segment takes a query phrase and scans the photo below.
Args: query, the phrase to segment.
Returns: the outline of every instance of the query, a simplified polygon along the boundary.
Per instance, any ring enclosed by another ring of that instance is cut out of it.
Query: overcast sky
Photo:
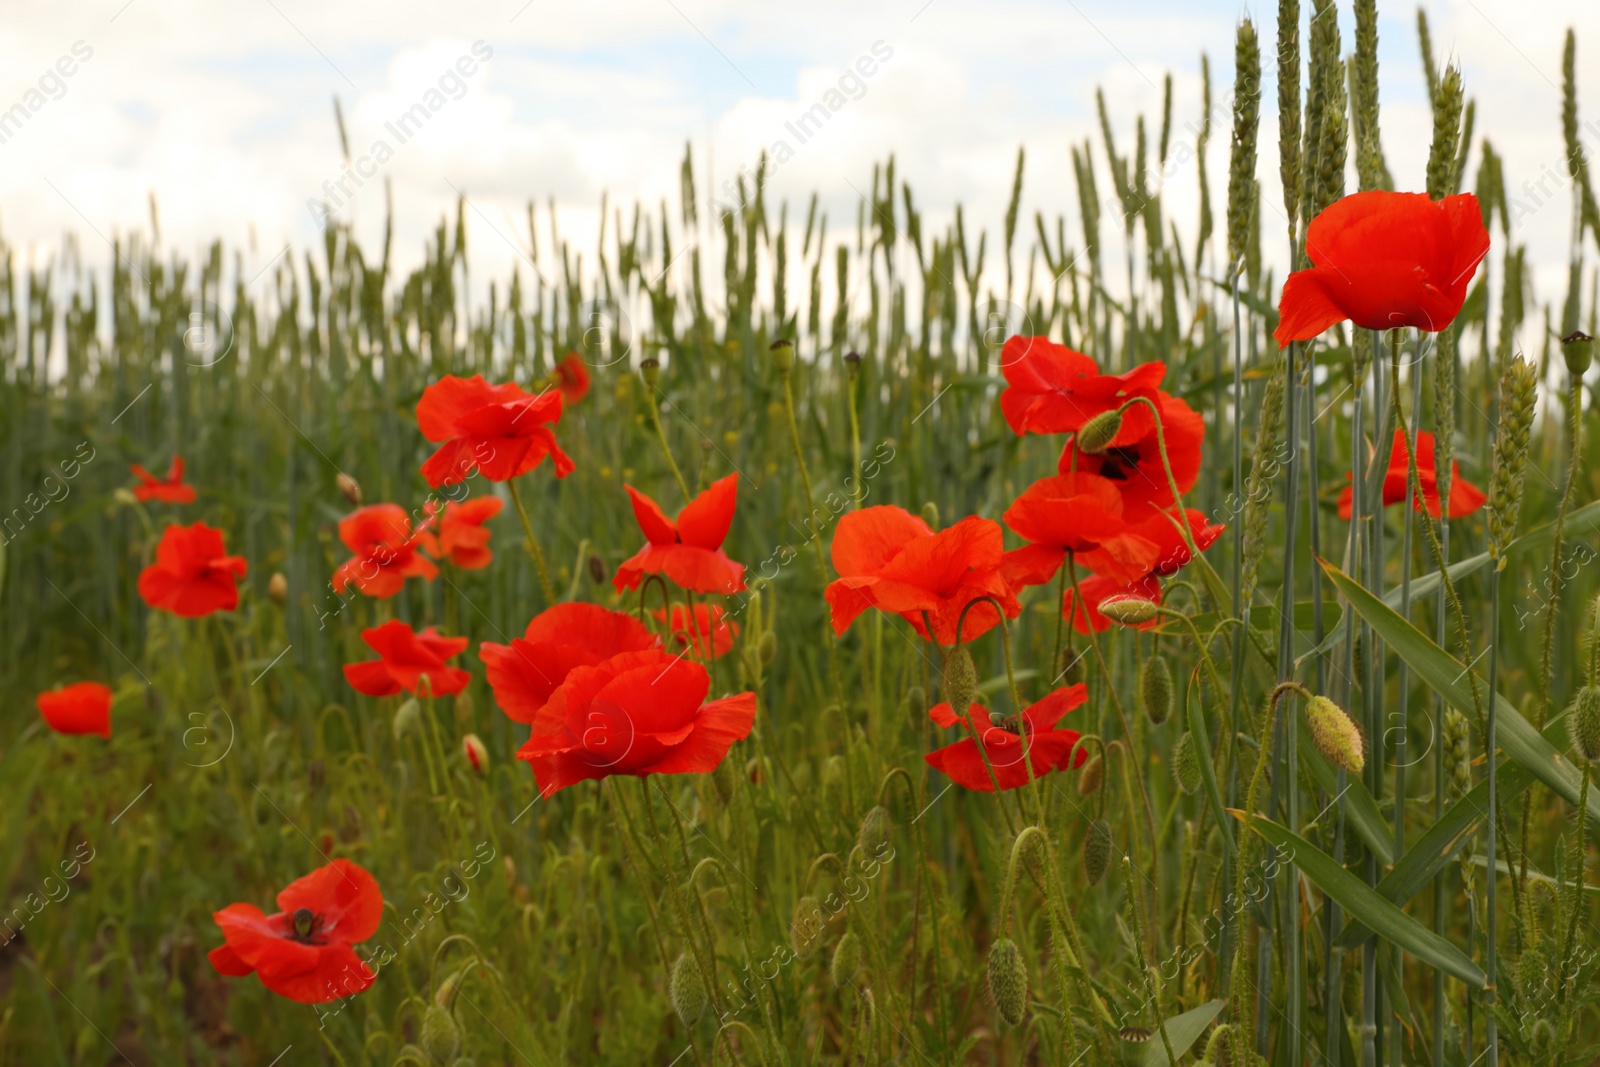
[[[782,141],[793,153],[773,176],[773,199],[789,198],[792,218],[814,189],[822,193],[834,234],[853,227],[857,194],[870,186],[872,163],[892,153],[932,219],[945,218],[958,200],[992,227],[1004,211],[1018,144],[1029,151],[1023,212],[1077,210],[1067,146],[1095,134],[1094,87],[1103,85],[1125,151],[1140,111],[1159,121],[1162,74],[1174,73],[1179,146],[1193,142],[1180,126],[1199,117],[1199,54],[1210,54],[1216,95],[1231,86],[1236,20],[1255,17],[1270,60],[1275,6],[1191,0],[840,0],[784,5],[716,0],[469,0],[446,4],[405,0],[89,0],[67,4],[7,0],[0,51],[0,234],[38,263],[74,232],[90,261],[105,261],[108,237],[149,226],[149,195],[158,198],[163,244],[185,254],[218,236],[262,265],[288,245],[304,251],[319,232],[310,202],[331,199],[368,241],[381,235],[384,177],[394,182],[398,263],[412,266],[436,220],[466,193],[475,265],[504,276],[527,250],[526,201],[557,199],[566,235],[592,243],[601,192],[626,205],[675,196],[684,143],[692,145],[703,202],[709,167],[718,183]],[[1579,28],[1580,113],[1594,125],[1585,140],[1600,150],[1600,19],[1591,0],[1444,0],[1429,5],[1437,51],[1459,60],[1479,112],[1477,130],[1506,155],[1512,184],[1545,182],[1522,192],[1519,228],[1550,287],[1565,261],[1570,215],[1559,128],[1561,38],[1568,24]],[[1412,5],[1380,4],[1383,145],[1399,187],[1420,188],[1429,131]],[[1264,76],[1262,175],[1269,202],[1277,199],[1273,73]],[[1170,183],[1164,202],[1182,226],[1192,227],[1196,204],[1192,168]],[[331,100],[340,98],[363,187],[333,185],[344,173]],[[790,129],[817,102],[845,102],[819,130]],[[1210,147],[1214,190],[1226,180],[1227,130]],[[1348,4],[1341,4],[1346,51],[1353,44]]]

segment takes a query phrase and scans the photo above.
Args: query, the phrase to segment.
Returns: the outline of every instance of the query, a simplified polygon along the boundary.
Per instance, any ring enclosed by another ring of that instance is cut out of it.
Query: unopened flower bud
[[[793,345],[789,340],[781,338],[771,343],[769,350],[772,354],[774,365],[780,375],[786,376],[791,372],[794,360]]]
[[[1058,666],[1058,670],[1062,683],[1069,686],[1084,682],[1087,676],[1087,667],[1084,654],[1068,646],[1062,650]]]
[[[939,509],[936,503],[932,501],[927,501],[921,507],[921,517],[925,524],[934,532],[938,532],[940,528],[940,516]]]
[[[758,646],[758,656],[760,663],[764,666],[770,664],[775,656],[778,644],[775,631],[769,630],[762,634]]]
[[[463,689],[455,695],[453,702],[454,713],[459,723],[465,724],[471,721],[473,715],[474,703],[469,690]]]
[[[920,720],[927,712],[927,699],[925,691],[921,686],[913,685],[907,689],[902,699],[902,710],[913,720]]]
[[[976,696],[977,686],[976,669],[969,650],[964,644],[952,650],[946,658],[942,680],[943,694],[958,717],[964,717]]]
[[[859,828],[856,844],[866,857],[875,857],[889,844],[892,827],[892,820],[888,809],[879,804],[868,811]]]
[[[351,476],[341,470],[336,476],[336,485],[339,491],[350,504],[357,507],[361,505],[363,497],[359,483]]]
[[[489,757],[486,747],[480,738],[474,733],[467,733],[463,739],[463,751],[473,771],[481,777],[487,774],[489,767]]]
[[[1200,788],[1202,777],[1198,751],[1192,735],[1187,732],[1181,735],[1174,750],[1173,759],[1174,776],[1180,788],[1185,794],[1192,795]]]
[[[641,360],[640,367],[641,377],[646,385],[654,390],[659,379],[660,367],[660,361],[652,357]]]
[[[450,1010],[436,1003],[429,1006],[425,1012],[421,1029],[420,1043],[423,1050],[434,1064],[451,1064],[459,1053],[461,1045],[461,1032]]]
[[[691,1025],[703,1014],[709,1003],[709,996],[704,979],[696,962],[691,953],[684,952],[679,955],[672,968],[669,984],[669,999],[681,1022],[686,1026]]]
[[[799,957],[808,957],[814,953],[819,944],[822,924],[822,913],[819,901],[813,896],[806,895],[798,899],[792,914],[790,930],[791,947]]]
[[[1586,686],[1578,691],[1569,710],[1569,728],[1573,744],[1581,757],[1590,762],[1600,761],[1600,687]]]
[[[1146,661],[1140,674],[1140,691],[1143,708],[1147,718],[1153,725],[1162,725],[1171,714],[1174,704],[1174,685],[1169,665],[1165,657],[1157,653]]]
[[[1099,790],[1103,784],[1105,771],[1105,762],[1103,756],[1097,753],[1086,761],[1079,770],[1077,789],[1080,796],[1090,796]]]
[[[1090,823],[1083,844],[1082,860],[1084,872],[1090,885],[1095,886],[1102,880],[1108,867],[1113,843],[1112,832],[1109,823],[1102,819],[1096,819]]]
[[[862,953],[859,940],[853,932],[847,931],[840,940],[836,948],[830,964],[830,976],[836,989],[854,985],[854,978],[860,968]]]
[[[288,583],[285,575],[281,572],[274,572],[269,579],[267,589],[269,598],[275,603],[281,606],[286,603],[288,595]]]
[[[139,503],[138,499],[133,492],[125,487],[119,487],[113,491],[113,497],[116,502],[122,505],[129,506],[135,506]]]
[[[1591,366],[1594,343],[1594,339],[1589,335],[1581,331],[1575,331],[1561,339],[1562,350],[1569,372],[1575,379],[1583,376]]]
[[[446,977],[436,990],[433,999],[434,1003],[448,1009],[452,1007],[455,996],[466,976],[466,970],[462,970]]]
[[[596,585],[604,584],[607,576],[604,562],[599,555],[590,555],[587,560],[587,568],[590,579]]]
[[[1318,695],[1308,700],[1305,710],[1308,726],[1315,744],[1329,762],[1349,773],[1358,774],[1364,768],[1365,752],[1364,739],[1354,720],[1341,708],[1328,698]]]
[[[1136,626],[1150,621],[1156,617],[1158,606],[1153,601],[1135,596],[1118,596],[1103,601],[1097,606],[1100,613],[1118,624],[1126,626]]]
[[[738,770],[735,757],[730,752],[712,771],[712,782],[720,802],[725,806],[732,802],[738,778]]]
[[[1008,1025],[1017,1026],[1023,1022],[1028,998],[1028,976],[1025,962],[1016,943],[1008,938],[1000,938],[994,942],[988,955],[987,974],[990,995],[998,1014]]]
[[[1082,452],[1088,454],[1099,454],[1109,448],[1122,427],[1123,417],[1120,410],[1110,410],[1091,417],[1076,433],[1077,448]]]
[[[393,732],[396,740],[400,740],[420,727],[421,709],[419,701],[415,697],[407,699],[397,710],[392,721]]]

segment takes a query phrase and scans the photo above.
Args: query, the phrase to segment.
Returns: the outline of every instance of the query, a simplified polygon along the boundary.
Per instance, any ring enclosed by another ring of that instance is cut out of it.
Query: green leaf
[[[1486,987],[1486,976],[1461,949],[1419,923],[1308,841],[1273,821],[1257,816],[1246,817],[1249,827],[1271,844],[1291,854],[1294,865],[1344,910],[1364,923],[1386,941],[1406,951],[1418,959],[1478,989]]]
[[[1159,1030],[1148,1039],[1140,1042],[1121,1041],[1123,1062],[1131,1067],[1168,1067],[1169,1062],[1161,1033],[1165,1032],[1171,1044],[1174,1057],[1180,1061],[1224,1007],[1226,1002],[1222,1000],[1213,1000],[1165,1021]]]
[[[1467,669],[1381,600],[1326,560],[1320,562],[1326,574],[1356,611],[1429,687],[1464,714],[1476,715]],[[1498,722],[1498,743],[1507,756],[1568,802],[1577,805],[1581,776],[1570,760],[1524,718],[1509,701],[1495,692],[1486,698],[1494,700]],[[1588,802],[1590,817],[1600,819],[1600,790],[1591,790]]]

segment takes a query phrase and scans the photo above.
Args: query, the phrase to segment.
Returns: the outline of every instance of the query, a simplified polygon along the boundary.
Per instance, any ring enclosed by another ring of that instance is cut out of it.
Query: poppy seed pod
[[[781,338],[771,343],[768,350],[772,353],[774,366],[782,376],[787,376],[792,370],[794,359],[793,345],[789,340]]]
[[[343,497],[353,506],[360,507],[363,497],[361,487],[355,479],[347,473],[341,471],[336,474],[336,486]]]
[[[660,367],[660,361],[652,357],[642,360],[640,364],[640,374],[645,384],[651,389],[655,389],[659,379]]]
[[[1099,612],[1114,622],[1126,626],[1136,626],[1150,621],[1156,617],[1158,606],[1153,601],[1133,596],[1123,596],[1104,600],[1098,606]]]
[[[488,772],[489,766],[489,757],[486,747],[480,738],[474,733],[468,733],[463,738],[463,752],[474,773],[481,777],[485,776]]]
[[[669,984],[669,998],[678,1017],[685,1026],[693,1024],[705,1011],[709,1003],[709,997],[705,982],[693,955],[683,951],[672,966]]]
[[[1017,1026],[1023,1022],[1028,996],[1028,979],[1026,965],[1016,943],[1008,938],[1000,938],[993,943],[987,959],[987,973],[990,996],[999,1015],[1008,1025]]]
[[[976,668],[968,648],[963,645],[953,649],[946,659],[942,682],[943,694],[958,716],[964,713],[977,696]]]
[[[422,1049],[434,1064],[451,1064],[461,1049],[461,1032],[450,1010],[436,1002],[430,1005],[425,1012],[421,1029],[420,1042]]]
[[[860,941],[853,932],[846,932],[837,945],[830,964],[830,976],[836,989],[854,985],[854,978],[860,967],[862,956]]]
[[[1307,701],[1305,711],[1306,719],[1314,742],[1326,759],[1335,766],[1353,774],[1361,773],[1365,760],[1365,741],[1357,724],[1344,710],[1328,698],[1318,695]]]
[[[850,381],[854,382],[859,377],[862,358],[859,352],[851,351],[844,354],[843,359],[845,363],[846,372]]]
[[[414,697],[407,700],[397,709],[392,722],[393,732],[396,740],[399,741],[420,727],[421,710],[419,701]]]
[[[275,572],[269,578],[267,590],[269,599],[280,606],[286,603],[288,595],[288,584],[285,575],[281,572]]]
[[[1600,687],[1586,686],[1578,691],[1569,709],[1569,728],[1572,742],[1578,753],[1589,762],[1600,762]]]
[[[1088,796],[1098,791],[1102,786],[1104,779],[1104,772],[1105,762],[1102,755],[1096,754],[1083,764],[1079,772],[1077,789],[1080,796]]]
[[[1570,375],[1575,378],[1581,378],[1588,370],[1592,361],[1594,339],[1589,335],[1581,331],[1575,331],[1561,339],[1562,352]]]
[[[1093,455],[1097,455],[1106,451],[1111,445],[1122,428],[1123,416],[1121,410],[1113,409],[1098,414],[1088,419],[1076,433],[1076,445],[1081,452]]]
[[[1104,819],[1096,819],[1090,823],[1083,844],[1082,860],[1084,872],[1090,885],[1095,887],[1102,880],[1108,867],[1113,843],[1111,827]]]
[[[1165,657],[1157,653],[1146,661],[1140,673],[1140,695],[1146,717],[1154,725],[1161,726],[1169,717],[1173,709],[1174,699],[1174,685],[1169,665]]]
[[[856,844],[867,857],[875,857],[889,844],[892,828],[892,820],[888,809],[880,804],[870,809],[863,819],[858,831]]]
[[[1192,795],[1199,789],[1202,779],[1198,753],[1192,735],[1186,732],[1180,737],[1174,750],[1173,759],[1174,774],[1178,785],[1185,794]]]

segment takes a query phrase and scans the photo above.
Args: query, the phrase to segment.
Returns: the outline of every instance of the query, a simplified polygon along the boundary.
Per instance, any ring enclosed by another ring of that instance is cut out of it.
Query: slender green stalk
[[[544,596],[547,604],[554,604],[556,600],[554,588],[547,567],[544,554],[534,533],[531,522],[521,499],[516,480],[512,478],[506,482],[508,489],[524,530],[526,548],[535,566]]]

